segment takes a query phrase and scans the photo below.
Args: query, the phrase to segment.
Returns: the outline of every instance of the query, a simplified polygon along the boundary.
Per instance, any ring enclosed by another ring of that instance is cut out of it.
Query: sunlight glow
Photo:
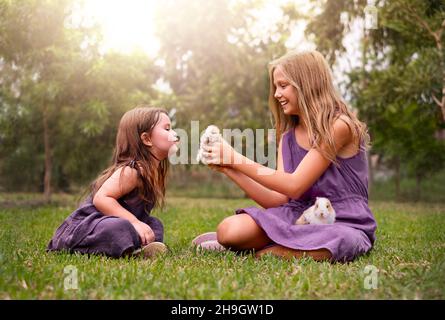
[[[103,32],[103,51],[115,50],[120,52],[129,53],[135,50],[141,50],[147,53],[150,57],[155,57],[159,51],[160,44],[155,35],[154,12],[156,4],[159,4],[159,0],[84,0],[84,15],[99,23]],[[314,8],[308,0],[262,0],[263,7],[258,10],[254,10],[254,16],[258,19],[253,28],[253,33],[257,35],[256,43],[260,41],[265,37],[267,33],[274,30],[274,25],[282,16],[281,5],[288,3],[294,4],[301,13],[306,14]],[[307,22],[299,21],[296,25],[286,46],[290,49],[297,47],[302,48],[312,47],[305,38],[304,31]]]
[[[159,42],[154,35],[154,14],[155,0],[87,0],[85,3],[85,13],[99,23],[103,31],[104,39],[104,51],[115,50],[122,52],[128,53],[134,50],[141,50],[153,57],[156,55],[159,49]]]

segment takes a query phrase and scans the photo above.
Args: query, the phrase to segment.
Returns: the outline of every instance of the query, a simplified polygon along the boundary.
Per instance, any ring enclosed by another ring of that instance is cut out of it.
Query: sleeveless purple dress
[[[136,230],[128,220],[112,216],[105,215],[96,209],[92,202],[92,198],[90,195],[61,225],[57,230],[47,246],[47,251],[54,251],[65,250],[71,252],[78,252],[88,254],[102,254],[116,258],[120,257],[141,247],[140,239]],[[163,242],[163,236],[164,230],[162,222],[158,219],[149,215],[152,206],[145,208],[144,203],[137,195],[137,189],[118,199],[119,204],[133,214],[137,218],[151,227],[155,235],[155,241]]]
[[[347,262],[371,250],[375,240],[376,223],[373,215],[368,205],[368,165],[366,151],[361,143],[359,152],[354,156],[347,158],[337,157],[340,167],[331,164],[321,177],[298,199],[292,199],[287,203],[278,207],[266,209],[251,207],[236,210],[236,214],[245,213],[252,217],[274,243],[293,249],[304,250],[328,249],[332,255],[332,261]],[[336,212],[336,220],[334,224],[326,225],[294,225],[295,221],[299,218],[306,209],[314,204],[316,197],[327,197],[331,202]],[[282,152],[284,171],[288,173],[293,173],[308,151],[299,146],[295,136],[295,132],[292,128],[283,135],[282,146]]]

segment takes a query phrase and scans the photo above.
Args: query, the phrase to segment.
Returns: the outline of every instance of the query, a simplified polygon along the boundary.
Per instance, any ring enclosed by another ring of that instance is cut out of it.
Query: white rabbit
[[[206,129],[200,138],[200,147],[197,154],[197,158],[196,159],[199,164],[200,160],[202,163],[207,165],[206,159],[203,155],[204,150],[203,149],[204,146],[212,146],[213,143],[221,140],[222,139],[219,128],[213,125],[209,125]]]
[[[317,197],[314,205],[305,210],[298,220],[294,223],[300,225],[307,224],[332,224],[335,222],[336,214],[334,209],[329,199],[324,197]]]

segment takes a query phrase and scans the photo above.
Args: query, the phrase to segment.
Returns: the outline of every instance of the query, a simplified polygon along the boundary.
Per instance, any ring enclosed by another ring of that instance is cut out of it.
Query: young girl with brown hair
[[[125,255],[142,252],[144,256],[148,257],[167,250],[163,242],[163,226],[160,220],[150,216],[150,211],[155,207],[162,207],[164,203],[165,189],[165,181],[168,169],[168,159],[169,152],[176,152],[177,135],[171,128],[171,123],[167,113],[164,109],[141,106],[126,112],[120,120],[112,162],[111,166],[104,171],[92,184],[91,193],[83,204],[68,217],[56,231],[47,248],[50,251],[67,250],[65,251],[93,254],[102,254],[112,257],[121,257]]]

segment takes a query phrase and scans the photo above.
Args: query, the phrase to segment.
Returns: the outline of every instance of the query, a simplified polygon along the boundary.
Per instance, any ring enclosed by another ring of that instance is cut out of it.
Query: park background
[[[338,0],[313,1],[211,0],[120,1],[30,0],[22,1],[0,0],[0,202],[1,244],[2,277],[0,281],[0,298],[125,298],[138,296],[156,298],[320,298],[328,297],[375,298],[444,298],[444,237],[445,165],[445,1],[395,0],[390,1]],[[146,263],[153,277],[168,270],[177,277],[164,282],[150,282],[148,294],[142,280],[132,289],[125,289],[129,279],[120,277],[121,292],[103,284],[117,281],[113,271],[107,276],[95,274],[98,262],[111,270],[118,266],[130,269],[135,279],[140,276],[134,265],[98,258],[44,256],[44,248],[55,229],[75,207],[90,183],[110,163],[118,122],[124,112],[140,104],[162,107],[172,113],[174,127],[190,130],[191,121],[198,121],[202,131],[209,124],[231,129],[271,129],[272,120],[268,107],[268,62],[291,50],[315,49],[323,53],[331,66],[340,93],[368,126],[372,144],[368,153],[370,173],[370,204],[380,226],[376,251],[351,267],[307,262],[309,273],[304,278],[293,264],[283,264],[271,258],[258,264],[249,257],[247,262],[229,254],[222,258],[210,254],[205,261],[246,271],[214,278],[215,274],[203,272],[198,259],[189,249],[189,242],[197,233],[214,230],[218,222],[239,207],[253,204],[235,185],[222,175],[199,165],[170,165],[166,210],[156,212],[166,225],[166,235],[179,261],[190,265],[185,269],[167,260]],[[49,280],[56,273],[61,280],[66,263],[80,262],[91,267],[80,290],[64,291],[62,280],[55,284]],[[388,286],[383,291],[364,290],[361,270],[368,264],[376,265],[380,268]],[[285,289],[286,276],[290,275],[299,291]],[[319,293],[320,271],[331,279]],[[366,15],[376,15],[377,26],[367,26]],[[266,281],[265,289],[257,291],[256,281]],[[187,281],[195,283],[196,291],[187,291]],[[259,280],[249,278],[252,272],[258,274]],[[390,272],[397,264],[405,269]],[[270,274],[277,274],[277,279],[271,281]]]

